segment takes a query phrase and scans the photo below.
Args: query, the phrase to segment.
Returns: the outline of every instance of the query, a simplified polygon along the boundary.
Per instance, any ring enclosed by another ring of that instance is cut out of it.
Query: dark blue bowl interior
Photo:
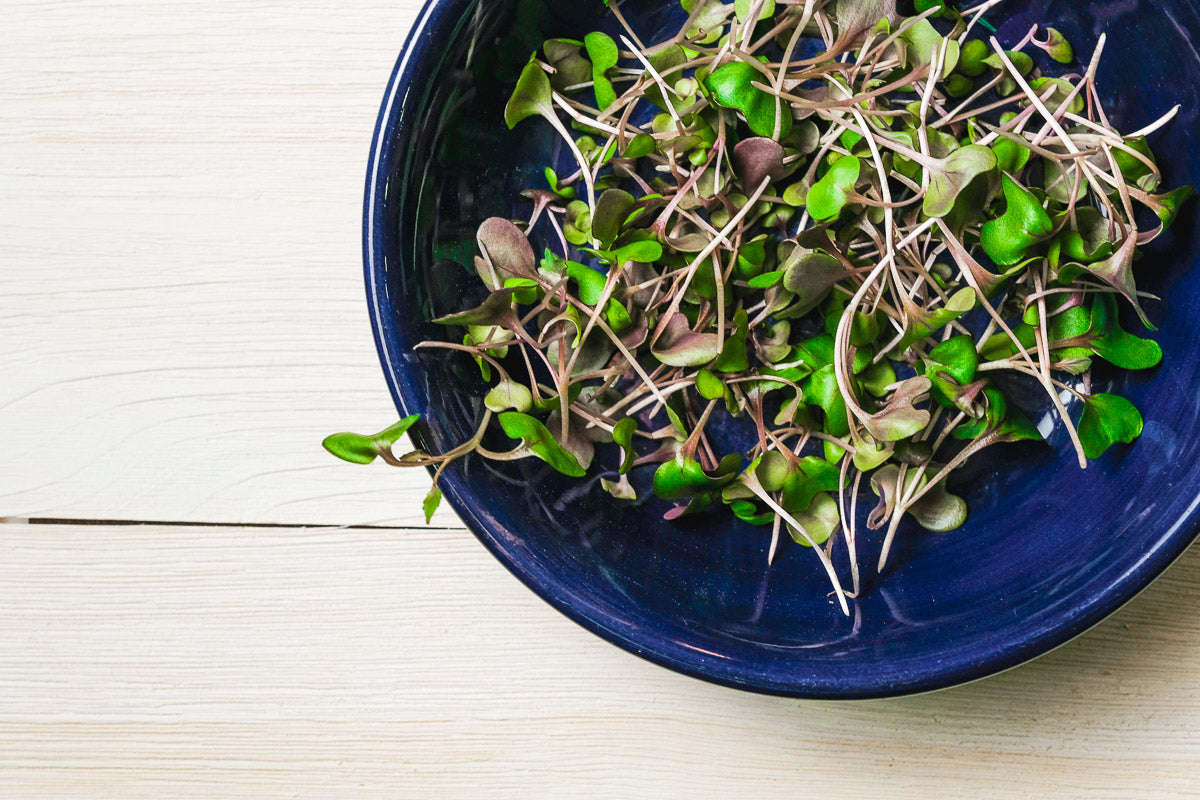
[[[993,453],[957,486],[972,506],[968,525],[948,535],[904,529],[887,573],[870,578],[849,619],[839,612],[812,554],[794,545],[767,567],[768,535],[719,513],[675,523],[662,521],[665,504],[620,505],[589,481],[565,480],[536,461],[496,464],[470,458],[443,476],[446,499],[497,558],[547,601],[584,626],[637,654],[687,673],[738,687],[797,696],[847,698],[892,695],[937,688],[982,676],[1036,656],[1091,626],[1143,588],[1187,547],[1197,528],[1200,480],[1199,271],[1191,269],[1197,260],[1197,204],[1191,204],[1172,232],[1151,246],[1139,267],[1139,283],[1165,301],[1150,304],[1165,364],[1151,373],[1097,375],[1134,399],[1147,419],[1143,438],[1080,471],[1060,428],[1050,436],[1051,447],[1011,446]],[[515,196],[560,154],[548,127],[529,120],[510,133],[501,112],[520,67],[544,38],[615,28],[599,0],[434,0],[415,25],[387,92],[372,152],[365,223],[368,294],[382,362],[401,412],[424,414],[417,439],[435,453],[470,437],[481,415],[478,371],[471,359],[411,348],[446,332],[428,320],[467,307],[482,295],[470,265],[476,226],[490,214],[519,215]],[[1179,103],[1181,116],[1151,141],[1171,185],[1200,182],[1200,144],[1196,140],[1200,59],[1190,40],[1200,29],[1194,2],[1065,2],[1009,0],[991,14],[1003,43],[1018,39],[1035,21],[1060,28],[1085,61],[1102,31],[1109,36],[1100,76],[1111,118],[1126,131],[1142,126]],[[677,2],[627,2],[621,9],[648,39],[682,20]]]

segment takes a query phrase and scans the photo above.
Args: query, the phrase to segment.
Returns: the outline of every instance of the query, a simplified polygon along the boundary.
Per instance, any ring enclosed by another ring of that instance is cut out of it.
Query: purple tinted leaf
[[[817,306],[839,280],[847,278],[850,274],[837,258],[822,250],[806,250],[802,248],[796,248],[781,267],[784,271],[783,286],[789,291],[797,295],[798,303],[797,314],[804,314]]]
[[[686,317],[678,312],[672,316],[657,343],[652,349],[653,354],[660,361],[668,366],[683,367],[703,366],[716,358],[720,353],[720,344],[716,334],[694,332],[690,328]]]
[[[512,307],[514,294],[521,289],[514,287],[492,292],[484,302],[476,308],[440,317],[433,320],[436,324],[469,326],[480,325],[507,327],[515,324],[515,317]]]
[[[487,218],[479,227],[476,236],[478,246],[485,259],[496,271],[500,285],[488,284],[493,288],[500,288],[507,279],[516,278],[536,280],[538,276],[534,252],[525,234],[510,220],[498,217]]]
[[[914,435],[924,429],[932,418],[928,410],[915,408],[915,404],[925,398],[931,387],[931,382],[927,377],[917,376],[901,382],[896,388],[883,409],[864,420],[864,425],[870,434],[878,441],[898,441]]]
[[[882,20],[887,20],[890,25],[896,25],[901,18],[898,12],[896,0],[838,0],[832,12],[833,17],[837,24],[840,44],[847,46],[876,25]]]
[[[1101,261],[1090,264],[1076,265],[1113,287],[1132,305],[1146,327],[1154,330],[1141,306],[1133,273],[1133,258],[1136,253],[1136,237],[1130,236],[1111,256]]]
[[[757,189],[764,179],[769,177],[772,181],[781,179],[788,171],[783,162],[784,148],[777,142],[767,137],[752,137],[741,141],[733,148],[732,161],[734,169],[745,192],[749,193]]]

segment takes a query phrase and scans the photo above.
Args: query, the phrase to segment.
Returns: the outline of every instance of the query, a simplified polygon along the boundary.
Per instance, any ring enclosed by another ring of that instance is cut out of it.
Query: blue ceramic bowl
[[[1042,654],[1092,626],[1144,588],[1189,546],[1200,518],[1200,286],[1195,203],[1168,236],[1156,243],[1139,268],[1139,281],[1166,301],[1152,306],[1166,362],[1156,372],[1103,376],[1145,410],[1145,433],[1136,445],[1112,452],[1081,473],[1060,430],[1050,436],[1051,448],[1009,446],[978,467],[965,490],[973,513],[966,527],[947,535],[905,530],[887,573],[871,581],[848,619],[839,612],[810,553],[794,547],[766,566],[766,536],[720,514],[678,523],[663,522],[657,500],[635,509],[617,504],[589,482],[563,479],[535,460],[500,465],[470,459],[442,477],[446,498],[467,525],[504,565],[546,601],[589,630],[643,657],[682,672],[738,688],[814,698],[866,698],[930,690],[985,676]],[[412,351],[414,343],[442,334],[430,317],[465,308],[480,289],[471,269],[475,227],[490,214],[518,214],[512,199],[554,155],[552,135],[531,120],[509,133],[500,115],[519,68],[543,38],[613,28],[599,0],[430,0],[413,27],[386,92],[372,148],[366,195],[364,239],[368,300],[382,364],[400,412],[424,414],[417,441],[435,453],[470,436],[480,415],[477,368],[469,359]],[[994,13],[1002,42],[1017,39],[1036,21],[1061,28],[1085,59],[1101,31],[1110,37],[1101,74],[1111,116],[1126,129],[1139,127],[1180,102],[1181,117],[1153,141],[1170,183],[1200,183],[1200,143],[1196,128],[1200,88],[1200,12],[1194,0],[1079,2],[1009,0]],[[639,29],[653,36],[681,20],[675,0],[626,1],[621,7]]]

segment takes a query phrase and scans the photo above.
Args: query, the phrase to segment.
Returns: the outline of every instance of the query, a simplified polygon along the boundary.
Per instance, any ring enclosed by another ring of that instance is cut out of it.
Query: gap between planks
[[[360,524],[346,525],[318,524],[258,523],[188,521],[139,520],[119,519],[76,519],[41,517],[0,517],[0,525],[8,524],[19,525],[64,525],[120,527],[137,526],[192,527],[225,528],[271,529],[283,528],[313,530],[409,530],[432,531],[465,531],[465,526],[417,526]]]

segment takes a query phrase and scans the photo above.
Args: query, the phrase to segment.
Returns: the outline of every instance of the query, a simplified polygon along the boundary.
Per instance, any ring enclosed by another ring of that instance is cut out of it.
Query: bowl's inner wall
[[[1193,327],[1200,319],[1200,272],[1190,269],[1197,259],[1196,204],[1190,205],[1171,233],[1155,244],[1138,267],[1139,285],[1165,299],[1148,303],[1167,357],[1159,370],[1136,374],[1099,373],[1142,408],[1147,424],[1142,439],[1079,471],[1060,425],[1050,438],[1052,448],[1003,446],[958,489],[970,502],[971,520],[958,532],[936,535],[906,528],[889,570],[843,618],[812,553],[792,545],[767,569],[769,529],[746,527],[723,512],[669,524],[661,519],[666,505],[654,500],[638,506],[617,503],[591,481],[565,480],[535,460],[498,465],[471,458],[442,477],[447,496],[504,562],[555,604],[638,651],[727,682],[811,694],[865,694],[919,688],[971,675],[976,665],[1005,666],[1086,627],[1136,588],[1146,565],[1161,567],[1189,536],[1200,475],[1200,361]],[[420,436],[425,448],[438,453],[471,436],[481,415],[479,371],[469,358],[440,351],[412,352],[415,343],[447,334],[429,318],[468,307],[483,296],[471,263],[476,225],[490,214],[518,216],[524,210],[515,193],[532,184],[559,150],[549,127],[534,118],[508,132],[502,121],[503,106],[527,55],[549,36],[580,36],[592,26],[614,31],[611,18],[597,24],[599,3],[490,2],[443,3],[417,47],[413,76],[384,134],[388,178],[380,214],[390,317],[380,322],[385,356],[406,410],[426,415]],[[1151,139],[1170,186],[1200,181],[1200,159],[1195,141],[1200,63],[1188,33],[1200,30],[1192,3],[1079,3],[1009,0],[994,13],[1001,42],[1012,43],[1036,21],[1060,28],[1085,62],[1102,31],[1109,35],[1100,78],[1111,119],[1127,131],[1148,123],[1177,103],[1183,106],[1178,120]],[[625,2],[624,13],[649,39],[682,20],[675,2]],[[878,535],[860,526],[860,537],[869,539],[862,562],[869,577]],[[875,501],[869,493],[860,505],[863,517]]]

